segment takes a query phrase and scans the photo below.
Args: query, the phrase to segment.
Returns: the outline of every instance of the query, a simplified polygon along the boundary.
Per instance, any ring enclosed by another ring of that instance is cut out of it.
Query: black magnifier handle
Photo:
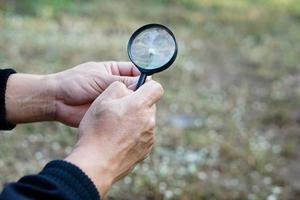
[[[146,74],[142,73],[141,74],[137,83],[136,87],[135,91],[136,90],[142,85],[145,83],[147,76]]]

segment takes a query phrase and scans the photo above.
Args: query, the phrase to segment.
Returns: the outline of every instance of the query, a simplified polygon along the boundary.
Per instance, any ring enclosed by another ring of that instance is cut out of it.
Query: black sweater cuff
[[[16,125],[12,124],[6,120],[6,115],[5,100],[5,96],[7,81],[10,75],[16,73],[16,71],[12,69],[1,69],[0,72],[0,130],[10,130],[14,128],[15,126]]]
[[[100,200],[100,196],[94,184],[85,173],[76,166],[72,164],[65,161],[59,160],[49,162],[39,174],[34,175],[30,175],[22,177],[18,182],[12,183],[7,184],[0,195],[0,200],[41,200]]]
[[[69,191],[70,196],[77,197],[73,199],[96,200],[100,200],[100,196],[95,186],[89,177],[80,169],[76,166],[68,162],[61,160],[56,160],[49,162],[39,174],[40,175],[55,182],[59,184],[62,190]]]

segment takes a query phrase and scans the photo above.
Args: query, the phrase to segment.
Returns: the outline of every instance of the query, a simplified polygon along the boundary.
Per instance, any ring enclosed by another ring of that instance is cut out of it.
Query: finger
[[[140,73],[139,71],[132,62],[108,62],[106,66],[108,66],[109,67],[112,74],[112,75],[125,76],[136,76],[140,75]]]
[[[104,91],[96,100],[97,102],[105,100],[111,100],[121,98],[129,94],[130,94],[130,90],[127,88],[125,84],[121,82],[115,81],[107,87]]]
[[[128,89],[135,90],[137,82],[138,82],[139,76],[125,76],[111,75],[113,76],[109,78],[109,80],[111,83],[115,81],[123,82],[126,85]],[[146,81],[152,80],[152,76],[148,76]]]
[[[133,90],[133,92],[136,88],[137,83],[139,78],[137,76],[134,80],[130,81],[129,81],[126,83],[125,84],[127,85],[128,89]],[[152,76],[147,76],[146,82],[150,80],[152,80]]]
[[[133,91],[136,89],[136,83],[134,83],[130,85],[129,84],[128,89],[129,89]]]
[[[127,87],[127,88],[131,89],[130,86],[135,85],[137,84],[138,80],[139,77],[137,76],[133,77],[129,76],[121,76],[113,75],[112,77],[112,81],[118,81],[124,83]]]
[[[145,104],[150,107],[158,101],[162,96],[164,91],[162,87],[158,82],[151,80],[149,81],[148,81],[144,84],[130,96],[130,98],[134,98],[134,101],[136,101],[140,103]]]

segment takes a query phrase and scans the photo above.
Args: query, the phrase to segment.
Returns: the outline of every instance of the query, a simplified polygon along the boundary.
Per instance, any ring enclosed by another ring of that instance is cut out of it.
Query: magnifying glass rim
[[[165,26],[160,24],[152,23],[153,24],[148,24],[141,27],[134,32],[130,38],[128,42],[127,49],[128,54],[129,58],[134,65],[143,73],[147,75],[152,75],[150,74],[156,73],[162,71],[166,69],[175,61],[177,54],[178,49],[177,42],[174,35],[170,29]],[[131,47],[134,40],[139,34],[147,29],[151,29],[149,28],[159,28],[163,29],[169,33],[173,39],[175,44],[175,50],[170,60],[165,64],[163,66],[152,69],[146,69],[139,66],[133,61],[131,53]]]

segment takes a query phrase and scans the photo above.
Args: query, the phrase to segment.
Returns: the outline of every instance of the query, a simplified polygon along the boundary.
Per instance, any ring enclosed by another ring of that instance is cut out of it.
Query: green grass
[[[295,0],[284,1],[280,0],[221,0],[176,0],[79,1],[32,1],[28,0],[20,2],[1,0],[0,5],[0,66],[14,66],[20,72],[45,74],[60,71],[86,61],[127,60],[126,46],[131,33],[140,26],[147,23],[156,22],[169,26],[175,33],[179,46],[179,55],[173,67],[153,77],[165,87],[165,95],[158,105],[157,135],[158,141],[151,157],[138,166],[130,176],[116,184],[109,195],[108,199],[178,199],[182,200],[215,199],[265,199],[273,197],[277,199],[297,199],[299,194],[298,181],[294,174],[300,173],[299,160],[299,137],[300,105],[299,101],[300,3]],[[70,152],[76,137],[76,130],[57,123],[36,123],[38,124],[20,125],[11,133],[0,134],[0,183],[16,180],[23,175],[38,172],[47,161],[63,157]]]

